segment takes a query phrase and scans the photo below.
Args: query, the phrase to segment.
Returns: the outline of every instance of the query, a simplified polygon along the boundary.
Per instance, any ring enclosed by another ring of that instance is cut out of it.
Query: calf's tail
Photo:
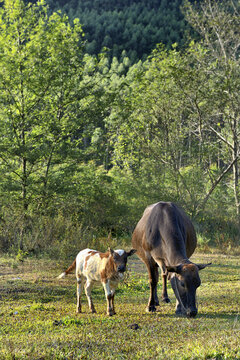
[[[66,272],[64,272],[58,276],[58,280],[59,279],[63,278],[76,268],[76,258],[73,263],[64,271]]]

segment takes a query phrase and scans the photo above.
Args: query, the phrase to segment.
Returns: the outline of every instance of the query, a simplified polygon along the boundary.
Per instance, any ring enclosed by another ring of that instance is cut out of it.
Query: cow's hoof
[[[175,312],[176,315],[179,316],[184,316],[184,313],[180,310],[182,309],[177,309]]]
[[[82,312],[80,308],[77,308],[76,312],[79,313],[81,313]]]
[[[166,303],[170,303],[170,299],[167,297],[165,297],[161,300]]]
[[[91,309],[91,313],[93,314],[97,312],[96,311],[95,309]]]
[[[150,313],[156,312],[156,307],[153,305],[149,306],[147,306],[146,311],[147,312],[152,312]]]

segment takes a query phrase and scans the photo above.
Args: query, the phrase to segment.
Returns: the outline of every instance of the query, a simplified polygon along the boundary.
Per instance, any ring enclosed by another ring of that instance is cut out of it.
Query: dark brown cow
[[[195,317],[197,313],[196,300],[196,290],[201,283],[198,271],[211,264],[194,264],[188,259],[193,253],[196,247],[197,242],[195,230],[190,220],[184,212],[184,211],[171,202],[160,202],[149,206],[145,210],[133,233],[132,240],[132,244],[141,260],[146,264],[149,275],[150,287],[150,296],[147,308],[148,311],[152,312],[156,311],[156,305],[159,305],[157,294],[157,285],[159,276],[157,267],[161,268],[163,283],[162,297],[164,302],[170,302],[167,292],[167,278],[171,278],[171,284],[177,299],[176,308],[176,313],[186,315],[189,317]]]

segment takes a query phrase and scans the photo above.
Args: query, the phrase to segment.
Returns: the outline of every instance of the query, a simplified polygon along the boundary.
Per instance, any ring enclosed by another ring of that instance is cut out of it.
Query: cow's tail
[[[66,272],[64,272],[58,276],[58,280],[59,279],[63,278],[71,272],[76,268],[76,258],[73,263],[64,271]]]

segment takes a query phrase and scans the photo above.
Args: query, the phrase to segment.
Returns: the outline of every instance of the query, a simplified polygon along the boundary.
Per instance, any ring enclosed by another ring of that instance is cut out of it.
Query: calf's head
[[[195,264],[192,263],[188,264],[184,264],[176,266],[167,266],[167,272],[173,273],[171,277],[171,285],[174,291],[176,297],[179,302],[177,312],[185,315],[188,317],[196,317],[198,310],[196,304],[196,289],[200,286],[201,282],[199,275],[199,271],[203,269],[207,266],[211,265],[211,263],[207,264]]]
[[[135,249],[131,249],[129,252],[125,252],[127,251],[121,249],[117,250],[113,250],[109,248],[109,252],[111,257],[112,257],[114,266],[114,270],[118,273],[124,273],[126,270],[127,261],[128,257],[133,255],[136,251]]]

